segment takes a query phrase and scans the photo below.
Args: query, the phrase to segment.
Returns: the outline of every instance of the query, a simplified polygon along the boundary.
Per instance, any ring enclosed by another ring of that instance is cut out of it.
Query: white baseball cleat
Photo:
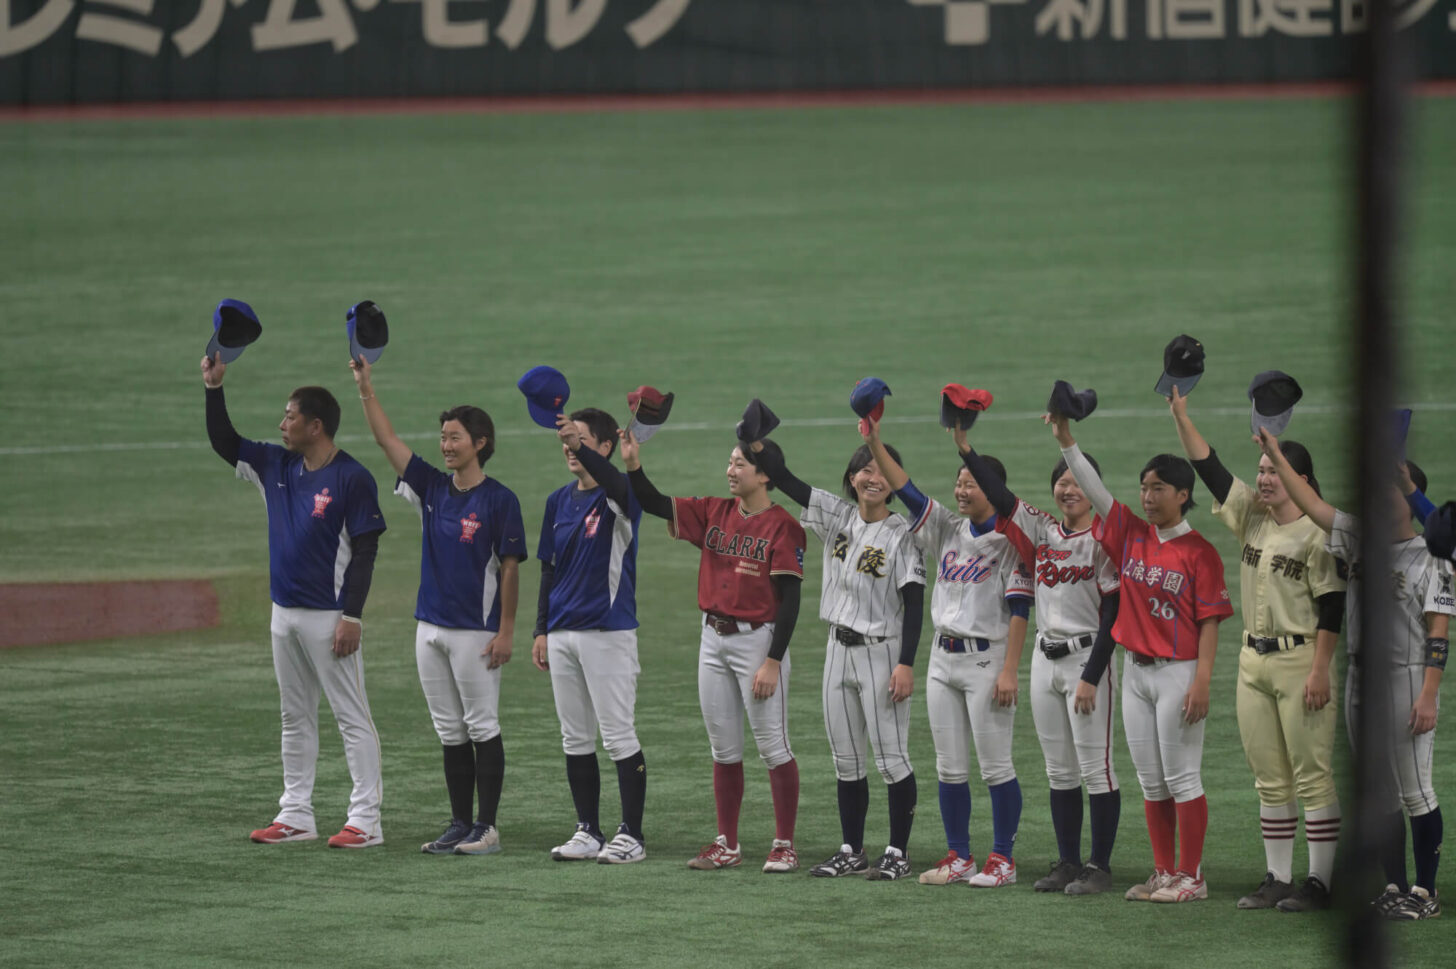
[[[575,861],[596,859],[604,845],[603,839],[591,831],[588,824],[578,823],[576,830],[570,839],[563,844],[555,847],[551,850],[551,859],[559,861]]]
[[[976,871],[975,857],[960,858],[955,850],[950,850],[947,855],[933,868],[922,873],[918,880],[920,884],[935,885],[968,884]]]
[[[1206,899],[1208,895],[1205,880],[1179,871],[1168,884],[1152,893],[1149,900],[1156,903],[1175,903]]]
[[[454,849],[455,854],[480,855],[497,853],[501,851],[500,837],[497,829],[493,826],[477,822],[463,841],[457,844]]]
[[[999,887],[1016,883],[1016,872],[1014,861],[996,852],[992,852],[988,857],[982,871],[969,878],[969,884],[974,887]]]
[[[774,839],[770,852],[762,869],[764,873],[787,873],[799,869],[798,857],[791,841],[780,839]]]
[[[646,856],[645,846],[643,842],[629,833],[624,822],[619,828],[612,840],[602,847],[597,856],[597,861],[602,864],[627,864],[643,861]]]
[[[1147,881],[1133,886],[1127,890],[1124,897],[1129,901],[1149,901],[1155,892],[1165,887],[1173,881],[1174,877],[1171,873],[1156,870]]]
[[[726,836],[719,834],[714,841],[700,850],[699,854],[688,862],[688,868],[695,870],[715,870],[739,866],[742,860],[741,848],[737,847],[730,849],[727,844]]]

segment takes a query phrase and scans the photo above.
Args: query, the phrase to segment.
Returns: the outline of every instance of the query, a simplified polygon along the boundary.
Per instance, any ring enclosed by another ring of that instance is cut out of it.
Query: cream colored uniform
[[[1307,811],[1321,809],[1338,801],[1331,767],[1337,707],[1332,701],[1316,712],[1306,709],[1303,690],[1314,663],[1318,596],[1346,589],[1323,532],[1307,515],[1281,526],[1259,502],[1257,492],[1235,477],[1225,500],[1214,504],[1213,512],[1240,540],[1241,615],[1243,619],[1236,704],[1241,739],[1262,805],[1274,807],[1300,800]],[[1250,643],[1250,638],[1279,640],[1279,650],[1260,654]]]

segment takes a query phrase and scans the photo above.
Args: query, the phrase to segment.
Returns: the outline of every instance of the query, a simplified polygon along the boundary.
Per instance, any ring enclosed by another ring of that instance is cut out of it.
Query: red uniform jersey
[[[773,575],[785,574],[802,578],[806,536],[803,528],[793,516],[776,504],[758,513],[744,514],[737,499],[715,498],[674,498],[674,519],[671,526],[673,535],[701,549],[697,604],[705,611],[750,622],[772,622],[776,617],[779,597],[770,580]]]
[[[1190,527],[1165,542],[1158,538],[1158,528],[1138,517],[1122,502],[1115,502],[1107,519],[1094,525],[1094,534],[1120,571],[1121,602],[1113,633],[1115,640],[1132,651],[1159,658],[1183,660],[1198,658],[1198,623],[1212,616],[1222,622],[1234,612],[1225,584],[1222,560],[1212,545]]]

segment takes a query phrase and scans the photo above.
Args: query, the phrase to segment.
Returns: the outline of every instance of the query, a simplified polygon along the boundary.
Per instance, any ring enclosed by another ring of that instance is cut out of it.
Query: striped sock
[[[1325,807],[1316,809],[1305,809],[1305,827],[1308,846],[1310,875],[1318,878],[1327,888],[1331,886],[1337,845],[1341,831],[1341,812],[1339,803],[1335,802]]]
[[[1266,856],[1266,868],[1279,882],[1290,883],[1293,879],[1292,871],[1295,834],[1298,826],[1297,810],[1294,802],[1277,805],[1261,805],[1260,817],[1264,849]]]

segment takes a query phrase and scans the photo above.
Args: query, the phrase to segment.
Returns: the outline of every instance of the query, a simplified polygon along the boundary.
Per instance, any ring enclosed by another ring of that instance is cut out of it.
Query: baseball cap
[[[675,396],[671,393],[663,394],[653,387],[644,385],[627,394],[627,400],[632,417],[628,426],[628,431],[639,443],[647,441],[666,422]]]
[[[1456,501],[1448,501],[1428,516],[1424,526],[1424,535],[1428,551],[1434,556],[1449,561],[1455,561],[1456,551]]]
[[[211,358],[219,355],[222,363],[230,363],[242,354],[247,346],[258,339],[261,333],[261,325],[253,309],[247,303],[234,299],[223,299],[215,308],[213,318],[214,331],[206,349],[206,357]]]
[[[748,444],[761,440],[779,426],[781,420],[760,400],[755,398],[747,405],[742,418],[735,429],[738,441]]]
[[[1172,340],[1165,348],[1163,372],[1155,387],[1157,393],[1165,397],[1171,397],[1173,386],[1177,386],[1182,396],[1187,396],[1198,382],[1204,371],[1205,352],[1202,344],[1196,339],[1187,335],[1180,335]]]
[[[866,377],[857,382],[850,395],[850,404],[855,413],[862,419],[868,418],[877,421],[884,415],[884,398],[892,393],[884,381],[876,377]]]
[[[525,397],[531,419],[541,427],[556,430],[556,415],[562,412],[570,393],[569,385],[561,372],[549,366],[541,365],[528,370],[518,381],[518,388]]]
[[[388,342],[388,327],[384,313],[373,301],[365,300],[351,307],[346,315],[346,328],[349,335],[351,360],[362,357],[372,365],[378,360]]]
[[[1075,421],[1079,421],[1090,415],[1097,407],[1097,396],[1095,390],[1076,391],[1067,381],[1056,380],[1047,407],[1050,413],[1065,416]]]
[[[1262,427],[1274,436],[1279,436],[1289,424],[1294,406],[1302,397],[1302,390],[1295,379],[1282,371],[1272,370],[1259,373],[1253,379],[1248,389],[1248,397],[1252,401],[1250,423],[1252,433],[1257,436]]]
[[[944,386],[941,393],[941,402],[940,425],[946,428],[956,428],[969,429],[974,423],[979,413],[989,409],[994,399],[990,392],[980,389],[971,389],[959,384],[952,383]]]

